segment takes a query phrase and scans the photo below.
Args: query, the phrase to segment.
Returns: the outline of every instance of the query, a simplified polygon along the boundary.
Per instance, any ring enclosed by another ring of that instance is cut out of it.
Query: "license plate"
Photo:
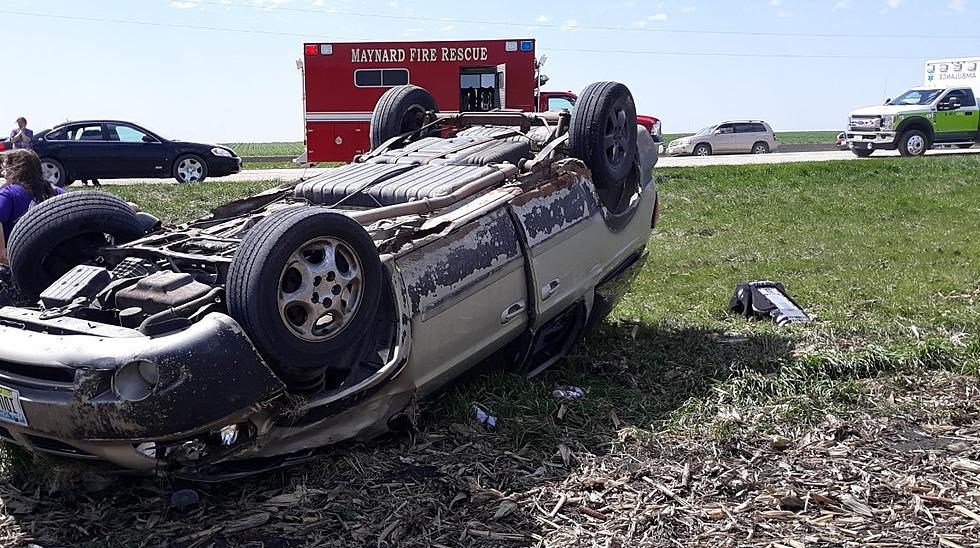
[[[27,418],[23,411],[20,401],[20,395],[17,390],[0,386],[0,420],[17,424],[24,426],[28,426]]]

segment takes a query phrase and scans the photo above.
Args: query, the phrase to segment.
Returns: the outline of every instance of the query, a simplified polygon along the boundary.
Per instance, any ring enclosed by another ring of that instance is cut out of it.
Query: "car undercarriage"
[[[509,366],[533,375],[556,363],[585,331],[608,314],[643,263],[659,203],[651,172],[656,162],[656,143],[636,122],[632,98],[624,85],[605,81],[586,88],[575,112],[531,114],[510,111],[441,115],[429,106],[420,87],[392,88],[379,104],[372,122],[373,150],[348,165],[215,208],[207,218],[142,234],[124,203],[106,193],[76,192],[43,203],[29,211],[25,229],[11,235],[10,254],[15,280],[32,301],[0,309],[0,437],[39,453],[108,461],[129,470],[207,480],[228,479],[302,461],[320,447],[346,440],[371,438],[390,430],[414,401],[429,396],[489,356],[504,356]]]

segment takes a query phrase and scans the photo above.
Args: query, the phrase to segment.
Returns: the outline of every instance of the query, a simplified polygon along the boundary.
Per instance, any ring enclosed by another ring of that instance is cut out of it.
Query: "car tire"
[[[631,92],[624,84],[610,81],[592,83],[582,91],[571,114],[569,134],[569,145],[572,156],[581,160],[588,166],[592,173],[593,182],[599,187],[618,185],[630,174],[637,154],[637,129],[635,104]]]
[[[969,149],[971,148],[975,145],[971,143],[963,143],[965,144],[961,144],[955,145],[958,147],[956,148],[965,149]]]
[[[875,149],[863,149],[855,148],[851,149],[852,153],[859,157],[864,158],[870,157],[873,153]]]
[[[373,240],[360,224],[346,215],[318,207],[300,207],[278,212],[263,220],[246,234],[230,266],[226,287],[229,314],[247,331],[257,348],[291,386],[313,386],[332,365],[343,365],[343,357],[357,348],[357,344],[369,330],[376,315],[382,292],[382,266]],[[319,323],[329,316],[328,323]]]
[[[77,192],[52,197],[29,209],[15,225],[8,243],[8,254],[13,277],[18,287],[32,300],[61,276],[79,264],[98,260],[100,248],[109,245],[117,245],[137,239],[145,233],[137,215],[125,201],[109,194],[98,192]]]
[[[751,151],[754,154],[766,154],[770,152],[770,146],[765,142],[760,141],[753,144]]]
[[[924,132],[917,130],[911,130],[902,134],[899,140],[898,147],[899,151],[902,156],[923,156],[930,146],[928,137]]]
[[[52,158],[41,158],[42,175],[47,182],[53,186],[64,188],[70,185],[73,181],[69,179],[66,169],[62,163]]]
[[[693,150],[693,156],[708,156],[712,155],[712,149],[710,145],[706,143],[697,144]]]
[[[174,163],[172,173],[174,178],[180,183],[199,183],[206,180],[208,173],[208,166],[205,160],[199,156],[192,154],[186,154],[177,158]]]
[[[372,150],[377,148],[390,139],[397,136],[417,131],[425,125],[427,120],[426,113],[430,111],[438,111],[435,100],[431,94],[425,89],[417,86],[407,85],[393,87],[384,93],[378,101],[373,111],[370,124],[370,144]]]

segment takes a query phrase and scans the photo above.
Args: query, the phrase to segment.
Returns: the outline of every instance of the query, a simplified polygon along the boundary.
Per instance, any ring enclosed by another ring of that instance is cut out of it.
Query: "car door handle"
[[[524,301],[520,301],[511,305],[502,312],[501,317],[501,324],[505,324],[518,317],[524,313],[526,305]]]
[[[971,116],[973,115],[973,111],[966,111],[965,114],[967,116]]]
[[[560,279],[554,279],[546,285],[541,289],[541,299],[542,301],[546,300],[556,293],[560,287]]]

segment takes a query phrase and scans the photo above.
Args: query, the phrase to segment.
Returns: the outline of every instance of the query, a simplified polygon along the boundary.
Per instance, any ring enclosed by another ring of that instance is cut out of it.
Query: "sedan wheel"
[[[177,181],[183,183],[203,182],[207,176],[207,165],[200,157],[188,155],[178,158],[174,166],[174,176]]]
[[[65,186],[66,176],[64,168],[60,163],[55,160],[49,159],[44,159],[41,161],[42,175],[44,180],[53,186]]]

